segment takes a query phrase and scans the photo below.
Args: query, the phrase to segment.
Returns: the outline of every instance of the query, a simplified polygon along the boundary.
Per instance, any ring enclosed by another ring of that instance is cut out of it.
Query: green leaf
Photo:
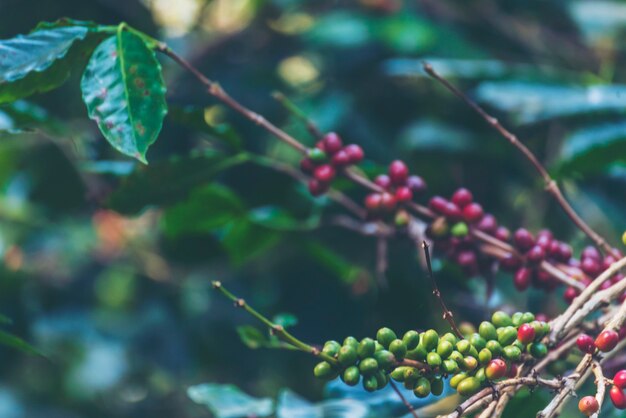
[[[232,262],[238,266],[254,258],[259,256],[273,246],[279,241],[280,237],[279,233],[257,225],[249,221],[243,219],[233,223],[231,227],[223,238],[223,244],[230,256]]]
[[[44,356],[40,351],[23,340],[13,335],[3,331],[0,331],[0,344],[3,345],[8,346],[28,354]]]
[[[248,219],[252,222],[270,229],[281,231],[302,231],[315,229],[319,225],[321,217],[321,205],[315,205],[313,211],[308,219],[301,220],[297,219],[292,215],[280,207],[274,206],[264,206],[251,210],[248,215]]]
[[[183,107],[175,106],[170,108],[168,117],[180,124],[208,135],[212,139],[216,139],[223,142],[236,152],[242,149],[242,141],[239,135],[231,125],[224,123],[214,125],[210,124],[205,120],[204,113],[204,109],[200,109],[191,107]]]
[[[161,67],[154,54],[140,37],[132,33],[120,30],[116,36],[109,37],[96,48],[83,75],[81,85],[84,101],[88,109],[89,117],[96,121],[101,131],[110,144],[119,151],[140,161],[146,163],[146,153],[150,145],[155,142],[161,129],[164,117],[167,112],[165,97],[165,86],[161,72]]]
[[[354,265],[335,252],[331,250],[326,246],[319,242],[313,241],[305,242],[305,247],[311,257],[321,264],[347,284],[353,283],[361,277],[370,275],[367,271],[359,267]]]
[[[244,326],[240,326],[236,328],[238,334],[241,340],[247,347],[251,349],[266,348],[272,346],[272,344],[268,337],[261,331],[257,328],[253,326],[248,325]]]
[[[79,62],[92,50],[99,38],[95,36],[88,37],[89,29],[85,27],[70,26],[51,29],[38,30],[27,35],[21,35],[11,39],[0,42],[0,103],[11,102],[38,92],[44,92],[55,88],[64,83],[70,75],[71,69],[79,66]]]
[[[274,410],[274,401],[269,398],[255,398],[250,396],[243,392],[233,385],[222,385],[208,383],[189,387],[187,393],[190,399],[195,402],[205,406],[214,414],[216,418],[233,418],[250,417],[254,416],[259,417],[265,417],[271,415]]]
[[[244,209],[242,201],[228,188],[220,185],[214,184],[195,189],[187,200],[168,208],[164,215],[164,224],[166,233],[172,236],[210,232],[229,223],[242,216]]]

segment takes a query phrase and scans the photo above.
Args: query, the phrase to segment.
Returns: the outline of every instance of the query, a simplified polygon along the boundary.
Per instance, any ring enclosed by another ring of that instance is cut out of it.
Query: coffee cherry
[[[457,362],[453,360],[449,359],[443,361],[442,366],[443,371],[448,374],[454,374],[458,372],[459,371],[459,367]]]
[[[431,388],[431,393],[436,396],[440,396],[443,393],[444,385],[443,379],[439,378],[435,378],[430,382]]]
[[[459,373],[458,373],[451,377],[450,381],[450,385],[453,389],[457,389],[460,382],[467,378],[467,373],[463,372]]]
[[[449,332],[440,337],[440,340],[447,341],[454,345],[458,342],[459,339],[453,334],[453,333]],[[626,328],[625,331],[626,333]]]
[[[486,340],[479,335],[481,334],[475,333],[469,338],[470,343],[476,350],[480,350],[486,347]]]
[[[485,365],[489,363],[492,359],[493,356],[490,350],[486,348],[485,348],[481,350],[480,351],[478,357],[479,362],[481,365]]]
[[[342,381],[346,384],[350,386],[354,386],[357,385],[360,379],[360,374],[359,370],[357,366],[351,366],[347,368],[346,368],[341,376]]]
[[[336,153],[335,153],[331,159],[331,163],[334,167],[341,168],[345,167],[351,164],[350,156],[348,154],[345,150],[340,150]]]
[[[408,330],[404,335],[402,339],[402,340],[407,347],[408,350],[412,350],[416,348],[418,346],[420,338],[419,339],[419,334],[418,332],[413,330]]]
[[[613,404],[616,408],[621,410],[626,409],[626,396],[621,388],[616,386],[612,386],[609,392],[609,396]]]
[[[576,288],[572,287],[567,287],[563,295],[564,300],[568,303],[572,303],[574,299],[578,296],[578,291]]]
[[[494,326],[498,328],[510,326],[512,325],[512,321],[510,316],[506,313],[502,311],[497,311],[492,314],[491,322],[495,325]]]
[[[464,188],[459,188],[452,196],[451,201],[461,208],[463,208],[473,202],[473,195],[468,189]]]
[[[413,197],[413,193],[409,187],[405,186],[402,186],[397,188],[395,193],[395,197],[398,202],[406,202],[411,201]]]
[[[382,193],[381,198],[381,209],[385,211],[390,212],[394,210],[396,206],[397,202],[395,197],[392,194],[384,192],[386,193]]]
[[[321,182],[314,178],[309,180],[308,185],[308,189],[310,194],[315,197],[319,196],[325,193],[328,189],[328,183]]]
[[[381,204],[382,196],[380,193],[373,193],[368,195],[367,195],[365,199],[365,206],[369,212],[375,212],[377,211],[381,208]]]
[[[427,354],[426,360],[428,365],[434,368],[437,367],[441,366],[442,362],[442,359],[440,355],[435,352],[431,352]]]
[[[526,323],[519,326],[517,334],[517,338],[521,343],[526,344],[530,343],[535,340],[536,333],[535,329],[529,324]]]
[[[478,360],[473,356],[465,356],[460,364],[461,368],[467,371],[471,371],[475,370],[478,366]],[[478,354],[476,354],[477,358]]]
[[[485,370],[486,377],[490,380],[497,380],[502,378],[506,375],[507,371],[507,366],[505,362],[501,359],[492,359],[488,364]]]
[[[602,257],[598,249],[592,246],[588,246],[582,251],[581,255],[581,259],[585,258],[589,258],[593,259],[597,261],[600,261]]]
[[[398,339],[394,339],[389,345],[389,350],[398,360],[402,360],[405,356],[407,352],[407,347],[402,340]]]
[[[399,210],[396,214],[394,220],[394,224],[398,227],[406,227],[409,223],[411,219],[411,217],[409,213],[405,210]]]
[[[375,343],[373,339],[369,338],[366,338],[362,339],[358,347],[357,352],[359,358],[364,359],[373,356],[376,346],[375,348]]]
[[[364,157],[364,153],[362,148],[358,145],[354,144],[351,144],[344,147],[344,151],[347,153],[349,158],[350,164],[356,164],[360,163],[363,159]]]
[[[495,356],[499,356],[502,354],[503,350],[502,346],[495,340],[491,340],[487,342],[486,348],[491,351],[492,355]]]
[[[622,236],[622,242],[625,246],[626,244],[626,231],[625,231]]]
[[[599,261],[594,258],[584,258],[581,262],[580,268],[589,276],[594,277],[601,272],[601,266]]]
[[[324,149],[327,152],[332,155],[340,151],[343,146],[342,141],[338,134],[334,132],[329,132],[322,138]]]
[[[384,388],[389,382],[389,378],[387,374],[381,370],[378,370],[374,375],[377,381],[377,388],[380,389]]]
[[[613,381],[614,385],[623,390],[626,386],[626,370],[620,370],[614,374]]]
[[[375,375],[370,375],[368,376],[364,376],[363,381],[363,388],[368,392],[373,392],[377,390],[378,388],[378,382]]]
[[[433,196],[429,201],[428,205],[431,210],[440,214],[444,214],[448,201],[444,198],[440,196]]]
[[[469,231],[467,226],[468,225],[463,222],[458,222],[452,226],[451,231],[450,231],[453,236],[459,238],[461,238],[466,237]]]
[[[316,365],[314,369],[314,373],[315,377],[326,380],[331,380],[337,375],[331,364],[325,361],[322,361]]]
[[[338,360],[341,365],[345,367],[351,366],[355,364],[358,359],[357,348],[352,345],[344,345],[339,349],[338,356]]]
[[[477,229],[478,229],[487,233],[492,234],[496,231],[497,227],[497,223],[496,219],[493,215],[489,214],[485,214],[482,218],[476,225]]]
[[[384,370],[391,370],[395,365],[396,360],[402,360],[405,356],[397,349],[398,353],[397,355],[392,351],[390,346],[390,351],[384,349],[376,352],[375,351],[374,358],[378,363],[379,367]],[[406,350],[403,352],[406,353]]]
[[[436,350],[436,353],[443,359],[447,359],[451,354],[454,350],[454,348],[453,344],[448,341],[444,340],[440,340]]]
[[[507,253],[498,261],[500,261],[500,265],[503,270],[508,271],[515,271],[521,264],[521,260],[515,255],[511,253]]]
[[[619,335],[616,331],[610,330],[603,330],[597,337],[595,341],[595,345],[600,351],[604,352],[608,352],[614,349],[617,344],[619,340]]]
[[[474,377],[467,377],[461,381],[456,388],[458,393],[463,396],[471,396],[479,390],[481,385],[479,380]]]
[[[497,339],[497,335],[496,328],[492,323],[487,321],[483,321],[479,326],[478,332],[480,336],[484,339],[488,341],[491,340],[495,340]]]
[[[431,329],[424,332],[421,336],[421,343],[427,351],[432,351],[436,348],[439,342],[439,337],[436,331]]]
[[[517,270],[514,276],[513,282],[517,290],[522,291],[526,290],[530,285],[532,277],[532,270],[526,267],[522,267]]]
[[[344,339],[343,344],[345,346],[350,346],[354,348],[355,350],[359,348],[358,347],[359,343],[357,339],[351,336],[349,336]]]
[[[520,360],[521,356],[521,349],[514,345],[509,345],[504,347],[503,352],[504,357],[508,360],[513,362],[517,362]]]
[[[362,375],[368,376],[374,374],[378,369],[378,362],[373,358],[369,357],[364,359],[359,363],[359,369]]]
[[[314,170],[314,176],[319,182],[326,183],[330,183],[335,176],[335,170],[332,166],[328,164],[323,165],[319,166]]]
[[[416,388],[415,386],[414,392],[415,396],[419,398],[423,398],[427,396],[431,393],[431,385],[429,380],[424,377],[420,377],[417,381]]]
[[[384,347],[388,348],[393,341],[397,339],[397,337],[394,331],[389,328],[385,327],[380,329],[379,329],[376,335],[376,340]]]
[[[542,247],[538,245],[534,245],[527,253],[526,256],[529,263],[535,264],[535,265],[540,263],[545,257],[545,251]]]
[[[559,246],[559,258],[560,260],[565,262],[569,260],[572,256],[572,247],[565,243],[560,243]]]
[[[300,162],[300,170],[307,174],[312,174],[315,168],[315,163],[309,158],[303,158]]]
[[[462,251],[457,255],[456,260],[460,267],[464,268],[468,272],[472,273],[476,270],[477,266],[477,261],[476,252],[469,250],[465,251]]]
[[[377,185],[386,190],[390,188],[391,186],[391,181],[390,177],[384,174],[381,174],[376,177],[374,181]]]
[[[535,240],[531,233],[525,229],[521,228],[516,230],[513,237],[513,241],[517,248],[524,252],[529,250],[535,244]]]
[[[592,354],[595,352],[596,347],[594,341],[592,337],[586,334],[582,334],[580,335],[579,335],[576,341],[577,346],[583,353]]]
[[[415,194],[423,193],[427,188],[426,182],[419,176],[415,175],[412,175],[407,178],[406,186],[410,188],[411,191]]]
[[[334,357],[338,354],[340,349],[341,349],[341,345],[338,342],[334,341],[327,341],[324,345],[322,352],[332,357]]]
[[[595,397],[591,396],[584,396],[579,402],[578,406],[580,411],[586,416],[590,416],[596,413],[599,409],[599,405]]]
[[[505,227],[503,226],[499,226],[496,230],[494,234],[495,238],[505,242],[509,241],[511,235],[509,230]]]
[[[544,344],[540,342],[530,343],[527,349],[530,354],[536,359],[540,359],[546,356],[548,352],[547,346]]]
[[[389,166],[388,173],[392,183],[397,186],[405,184],[407,180],[409,172],[408,168],[405,163],[399,160],[394,160]]]
[[[459,207],[455,204],[451,202],[447,202],[443,212],[443,215],[450,219],[455,220],[460,220],[462,217],[462,213]]]
[[[307,156],[310,161],[315,164],[324,163],[327,159],[327,155],[322,149],[315,147],[317,148],[312,148],[307,151]]]
[[[481,205],[477,203],[470,203],[462,209],[462,214],[464,219],[469,223],[475,223],[481,220],[484,214],[483,210]]]

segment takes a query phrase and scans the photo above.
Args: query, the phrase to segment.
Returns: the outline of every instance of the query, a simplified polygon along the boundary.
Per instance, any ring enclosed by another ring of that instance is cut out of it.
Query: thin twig
[[[558,185],[538,159],[526,145],[519,141],[515,134],[509,131],[501,125],[497,118],[490,115],[481,107],[464,93],[442,76],[437,73],[429,63],[424,62],[423,67],[426,73],[439,82],[455,95],[462,100],[476,112],[494,129],[498,132],[523,154],[531,163],[542,178],[545,184],[546,189],[556,200],[576,226],[584,232],[597,246],[602,248],[608,254],[614,254],[614,249],[579,216],[565,198]]]
[[[430,255],[429,246],[426,241],[422,241],[422,246],[426,259],[428,273],[432,286],[433,290],[432,292],[439,302],[443,313],[443,319],[447,321],[450,325],[455,334],[460,338],[463,338],[463,336],[456,324],[453,317],[453,313],[448,309],[444,301],[440,291],[437,285],[432,269]]]
[[[595,414],[591,415],[591,418],[598,418],[599,412],[602,408],[602,406],[606,393],[606,387],[609,383],[607,378],[605,377],[602,369],[602,365],[597,361],[593,361],[592,367],[596,380],[597,391],[595,397],[599,405],[598,410]]]
[[[272,97],[280,103],[287,110],[293,115],[305,124],[309,132],[315,139],[319,139],[323,137],[323,133],[321,131],[313,121],[299,108],[290,100],[286,96],[280,92],[273,92]]]
[[[395,392],[409,411],[414,418],[419,418],[417,413],[414,408],[408,401],[397,387],[397,386],[394,381],[390,379],[389,381],[390,385]]]

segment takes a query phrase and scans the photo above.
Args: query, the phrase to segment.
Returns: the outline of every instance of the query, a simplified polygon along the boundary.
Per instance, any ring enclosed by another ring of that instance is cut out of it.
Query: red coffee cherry
[[[578,405],[579,409],[584,415],[589,416],[593,415],[598,411],[599,407],[598,402],[595,397],[591,396],[585,396],[580,400]]]
[[[600,253],[598,249],[592,246],[587,246],[583,251],[581,254],[581,258],[591,258],[596,260],[597,261],[601,261],[602,258]]]
[[[406,202],[411,201],[413,197],[413,193],[409,187],[405,186],[402,186],[397,188],[395,193],[395,197],[398,202]]]
[[[572,255],[572,247],[565,243],[560,243],[559,246],[559,253],[560,260],[565,262],[571,259]]]
[[[395,197],[389,193],[384,192],[386,193],[382,193],[381,198],[381,207],[383,210],[391,212],[395,209],[397,202]]]
[[[532,234],[527,230],[523,228],[519,228],[521,229],[516,230],[513,237],[513,241],[517,248],[524,252],[528,250],[535,245],[535,240]]]
[[[342,168],[347,166],[351,164],[351,162],[350,157],[346,151],[342,149],[335,153],[331,159],[331,164],[334,166],[338,168]]]
[[[368,195],[367,195],[365,199],[365,207],[366,207],[368,211],[374,212],[378,211],[381,207],[381,194],[379,193],[373,193]]]
[[[528,344],[534,341],[535,337],[535,331],[534,327],[527,323],[526,323],[519,326],[518,330],[517,337],[520,342],[524,344]]]
[[[537,264],[541,263],[545,257],[545,253],[544,248],[538,245],[535,245],[527,252],[526,256],[528,262],[536,265]]]
[[[500,240],[505,242],[509,241],[510,237],[510,232],[506,227],[502,226],[501,226],[496,229],[496,230],[494,234],[495,237]]]
[[[429,200],[429,204],[428,205],[430,209],[439,214],[444,214],[448,201],[444,198],[440,196],[434,196]]]
[[[377,185],[386,190],[390,188],[391,186],[391,181],[390,177],[384,174],[381,174],[376,177],[374,181]]]
[[[452,196],[451,201],[461,208],[463,208],[469,204],[473,202],[473,195],[468,189],[464,188],[459,188]]]
[[[309,180],[308,184],[308,188],[311,195],[315,197],[319,196],[325,193],[328,189],[328,183],[322,182],[314,178]]]
[[[462,218],[462,214],[460,208],[455,204],[451,202],[447,202],[443,212],[443,215],[453,220],[459,220]]]
[[[517,290],[522,291],[526,290],[530,285],[532,277],[532,270],[526,267],[522,267],[517,270],[514,276],[514,284]]]
[[[314,170],[314,176],[318,181],[323,183],[327,183],[327,184],[331,182],[335,176],[335,170],[332,166],[328,164],[323,165],[319,166]]]
[[[582,334],[580,335],[579,335],[576,341],[577,346],[583,353],[592,354],[595,352],[596,347],[594,341],[592,337],[586,334]]]
[[[573,287],[568,287],[564,292],[563,297],[566,302],[571,304],[576,297],[577,297],[579,293],[577,289]]]
[[[422,193],[427,190],[427,185],[425,181],[419,176],[415,175],[410,175],[407,179],[406,185],[409,187],[414,194]]]
[[[473,271],[477,266],[477,261],[476,252],[469,250],[465,250],[458,253],[456,257],[457,264],[464,269]]]
[[[619,340],[619,335],[616,331],[610,330],[604,330],[597,336],[595,341],[595,345],[599,350],[604,352],[608,352],[614,349],[617,344]]]
[[[300,162],[300,168],[304,173],[308,174],[312,174],[315,168],[315,163],[309,158],[303,158]]]
[[[580,267],[588,276],[594,277],[601,272],[601,266],[599,261],[594,258],[588,257],[582,259]]]
[[[507,366],[504,360],[498,358],[490,361],[486,367],[485,370],[486,377],[490,380],[495,380],[499,379],[503,377],[507,374]]]
[[[399,160],[394,160],[389,166],[388,173],[391,180],[394,185],[404,185],[407,180],[409,172],[408,168],[405,163]]]
[[[338,134],[334,132],[331,132],[326,134],[323,138],[323,142],[324,150],[331,155],[333,155],[342,149],[343,145],[342,141]]]
[[[613,404],[616,408],[621,410],[626,409],[626,396],[621,388],[616,386],[612,386],[609,392],[609,396]]]
[[[507,253],[504,257],[500,259],[500,266],[501,266],[503,270],[509,271],[513,271],[517,269],[521,264],[521,260],[515,255],[511,253]]]
[[[546,251],[548,251],[553,241],[552,234],[548,231],[544,230],[539,232],[537,236],[536,245],[540,246],[542,248]]]
[[[487,233],[492,234],[496,231],[497,227],[497,222],[495,217],[491,214],[485,214],[477,225],[476,224],[477,229],[478,229]]]
[[[511,364],[509,369],[507,373],[507,377],[512,378],[516,377],[518,372],[518,368],[516,364]]]
[[[362,148],[358,145],[354,144],[348,144],[344,149],[344,150],[348,155],[351,164],[357,164],[361,162],[363,160],[364,156],[364,152]]]
[[[620,389],[624,389],[626,386],[626,370],[618,370],[620,371],[616,372],[613,378],[613,382],[615,386],[619,387]]]
[[[477,222],[481,220],[484,214],[482,206],[479,204],[474,202],[466,205],[462,210],[463,218],[469,223],[473,223]]]

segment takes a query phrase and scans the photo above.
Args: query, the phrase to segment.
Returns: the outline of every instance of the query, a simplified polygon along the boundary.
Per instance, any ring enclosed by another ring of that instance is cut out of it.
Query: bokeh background
[[[0,416],[7,418],[142,417],[206,417],[212,413],[186,396],[188,387],[201,383],[232,384],[254,397],[274,400],[288,389],[311,402],[321,402],[330,391],[312,376],[313,359],[298,352],[247,348],[238,334],[253,334],[254,321],[211,290],[210,281],[218,279],[261,311],[293,325],[292,332],[310,343],[372,335],[383,324],[399,330],[444,326],[411,242],[401,239],[390,241],[385,287],[377,276],[376,239],[334,225],[346,213],[326,200],[310,198],[304,187],[271,167],[275,159],[296,166],[298,155],[205,94],[196,81],[163,58],[170,110],[158,142],[149,150],[147,167],[115,153],[88,118],[79,92],[80,67],[62,88],[0,109],[0,313],[13,320],[1,328],[27,341],[46,356],[31,355],[11,348],[0,347]],[[296,0],[0,0],[0,38],[29,32],[38,22],[67,17],[107,24],[125,22],[167,42],[211,78],[219,81],[233,96],[310,145],[306,129],[271,97],[274,90],[286,94],[324,130],[334,130],[366,150],[366,171],[379,174],[392,159],[400,157],[428,182],[430,193],[448,195],[460,186],[469,187],[487,210],[512,229],[523,225],[535,231],[545,226],[578,249],[587,243],[544,191],[531,166],[466,107],[421,72],[421,61],[426,59],[514,129],[560,181],[573,205],[590,224],[616,244],[626,225],[626,70],[626,1],[600,1]],[[455,266],[437,258],[435,266],[443,293],[458,317],[477,323],[491,310],[504,306],[555,314],[563,307],[562,288],[549,294],[537,291],[515,292],[508,275],[468,279]],[[401,416],[407,412],[388,399],[378,400],[376,416]],[[535,394],[512,406],[538,409],[550,394]],[[360,199],[364,192],[340,182],[344,191]],[[259,344],[259,338],[247,337],[248,345]]]

